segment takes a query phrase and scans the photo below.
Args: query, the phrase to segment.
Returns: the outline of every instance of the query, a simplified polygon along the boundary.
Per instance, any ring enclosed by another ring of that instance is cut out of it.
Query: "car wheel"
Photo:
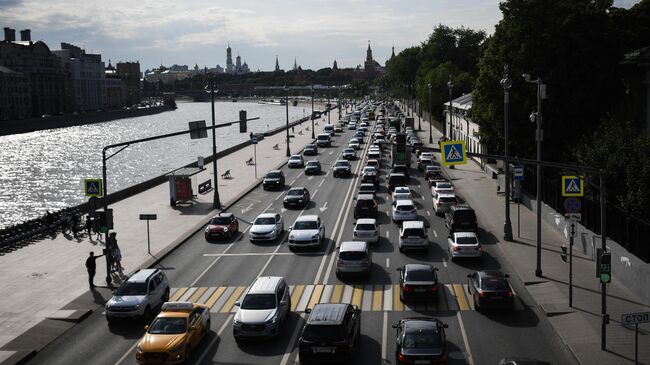
[[[167,302],[169,301],[169,297],[170,291],[168,287],[165,291],[165,292],[162,298],[162,302]]]
[[[207,336],[209,333],[211,329],[211,322],[208,318],[208,322],[207,320],[206,325],[204,329],[204,336]]]

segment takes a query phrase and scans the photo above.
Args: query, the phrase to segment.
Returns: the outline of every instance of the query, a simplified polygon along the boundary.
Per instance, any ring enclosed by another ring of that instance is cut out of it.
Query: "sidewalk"
[[[595,264],[590,257],[574,255],[573,264],[573,307],[568,307],[568,283],[569,265],[560,259],[561,245],[568,245],[569,237],[542,221],[542,279],[534,275],[536,263],[536,213],[521,205],[521,237],[517,237],[517,205],[512,203],[510,208],[514,242],[503,241],[504,196],[496,193],[496,180],[482,170],[478,164],[470,160],[468,164],[445,170],[452,179],[457,193],[465,199],[476,210],[480,225],[495,236],[502,251],[515,269],[537,305],[540,314],[545,315],[559,336],[581,364],[625,364],[634,363],[634,328],[623,327],[620,322],[621,314],[625,313],[650,311],[636,295],[616,281],[615,275],[607,290],[607,311],[610,316],[610,323],[607,327],[607,351],[601,351],[601,303],[600,284],[595,275]],[[650,325],[639,325],[639,363],[650,364]],[[421,136],[428,135],[421,139],[426,146],[432,147],[428,142],[429,123],[423,119]],[[441,134],[434,126],[433,139],[436,147]]]
[[[0,291],[0,364],[13,362],[16,358],[39,348],[38,344],[57,336],[74,323],[79,321],[99,306],[88,294],[88,278],[84,264],[90,250],[100,255],[104,243],[85,237],[74,239],[58,234],[55,239],[37,242],[0,257],[0,276],[3,282]],[[154,256],[159,258],[185,240],[189,235],[202,228],[216,212],[212,207],[213,191],[198,195],[191,206],[170,207],[168,182],[111,205],[114,213],[114,227],[123,258],[122,263],[125,274],[154,263]],[[244,163],[255,154],[251,145],[219,159],[217,163],[219,175],[227,170],[231,170],[232,179],[223,179],[218,175],[218,186],[221,203],[224,208],[236,202],[238,198],[258,184],[268,170],[277,168],[286,162],[286,134],[282,132],[263,139],[257,145],[257,180],[254,175],[255,166]],[[311,122],[307,121],[296,127],[290,142],[291,153],[297,153],[311,141]],[[97,260],[97,274],[94,281],[99,287],[97,294],[110,296],[110,288],[104,288],[106,271],[104,258]],[[157,214],[157,220],[150,222],[151,257],[147,251],[147,233],[146,222],[137,219],[141,213]],[[212,164],[206,164],[206,169],[193,178],[194,192],[198,191],[196,184],[212,178]],[[88,305],[86,310],[63,310],[65,306],[83,295]],[[321,132],[327,121],[327,117],[316,120],[316,133]],[[32,332],[48,338],[38,340],[25,339]],[[42,322],[48,322],[38,331],[34,330],[23,336],[29,329]],[[120,276],[113,276],[113,285],[119,285]],[[256,132],[255,127],[249,123],[249,131]],[[331,123],[338,120],[332,115]],[[280,147],[276,150],[272,147],[276,144]]]

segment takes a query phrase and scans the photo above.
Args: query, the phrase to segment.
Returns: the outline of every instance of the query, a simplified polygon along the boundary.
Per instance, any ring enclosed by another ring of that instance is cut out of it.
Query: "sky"
[[[304,69],[318,69],[331,66],[336,58],[339,67],[355,67],[364,62],[369,40],[373,51],[373,58],[383,65],[390,56],[393,45],[396,54],[405,48],[420,44],[426,40],[436,25],[441,24],[453,27],[463,26],[491,34],[501,18],[497,0],[209,0],[113,0],[109,2],[94,0],[0,0],[0,26],[15,28],[18,39],[20,29],[31,28],[32,41],[42,40],[52,49],[60,49],[61,41],[82,47],[89,53],[100,53],[104,62],[139,61],[142,71],[161,65],[195,65],[213,67],[226,64],[226,48],[230,43],[233,53],[233,63],[238,53],[252,70],[274,70],[276,54],[282,69],[291,70],[295,60]],[[629,8],[640,0],[614,0],[615,6]]]

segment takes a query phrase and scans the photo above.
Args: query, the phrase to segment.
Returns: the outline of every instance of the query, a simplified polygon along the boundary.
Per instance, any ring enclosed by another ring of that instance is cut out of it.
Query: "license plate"
[[[334,353],[335,351],[336,350],[332,347],[316,347],[313,349],[314,353]]]
[[[414,360],[414,364],[430,364],[430,361],[428,360]]]
[[[500,301],[503,299],[501,296],[493,296],[492,295],[491,300]]]
[[[427,290],[423,288],[417,288],[413,291],[418,292],[424,292]]]

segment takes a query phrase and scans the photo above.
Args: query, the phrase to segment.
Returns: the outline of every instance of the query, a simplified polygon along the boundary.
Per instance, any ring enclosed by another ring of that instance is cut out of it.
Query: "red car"
[[[237,219],[233,213],[220,213],[212,218],[205,229],[204,233],[207,241],[209,241],[212,239],[230,239],[238,232],[239,224]]]

